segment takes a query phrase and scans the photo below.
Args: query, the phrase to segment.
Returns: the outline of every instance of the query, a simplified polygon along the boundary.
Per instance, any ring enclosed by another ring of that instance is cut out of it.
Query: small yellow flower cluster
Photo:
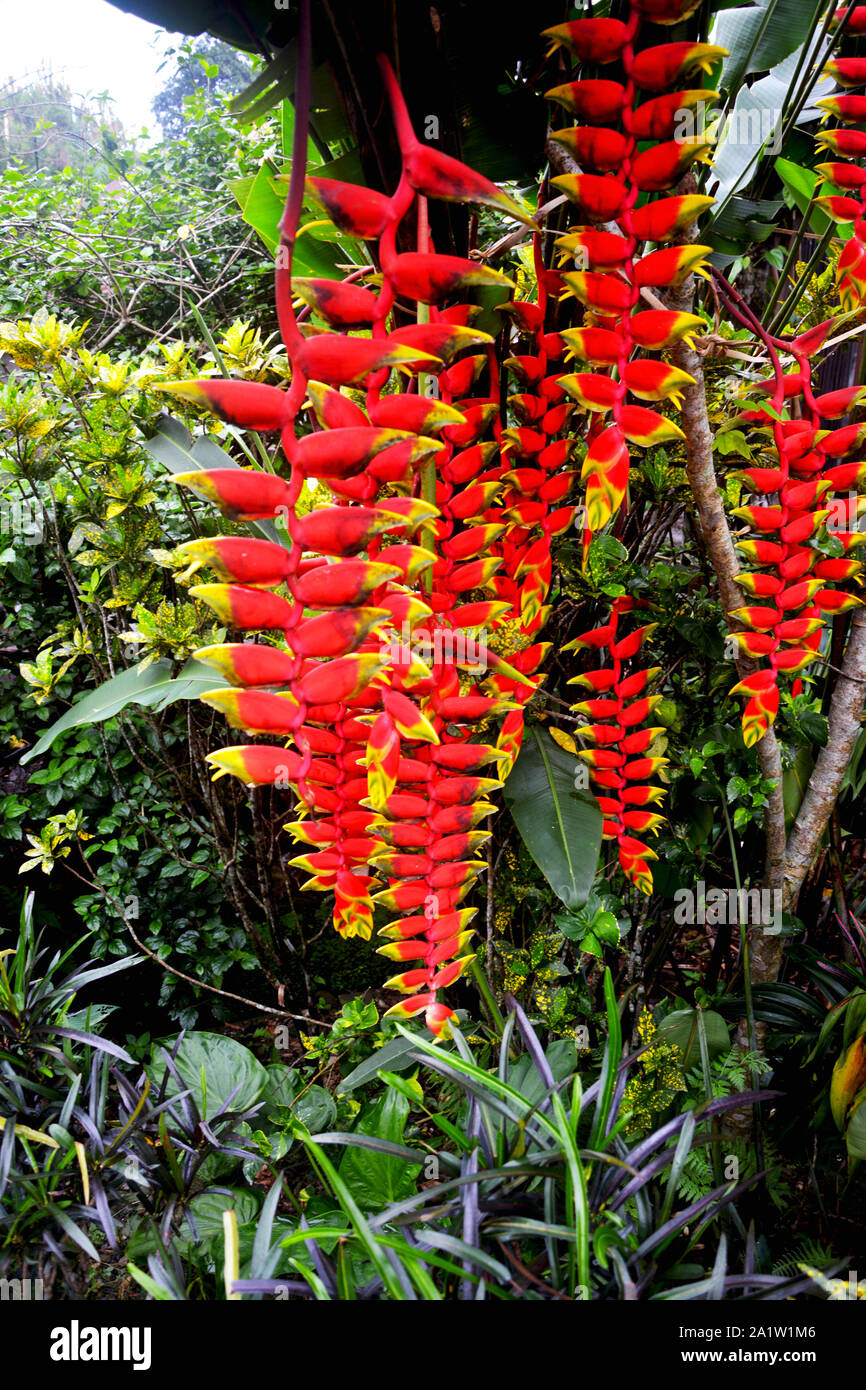
[[[502,623],[487,639],[487,647],[506,660],[510,657],[526,649],[533,642],[533,635],[523,629],[520,619],[514,618]]]
[[[642,1043],[651,1044],[638,1061],[636,1070],[628,1082],[623,1099],[623,1112],[630,1112],[625,1134],[631,1137],[639,1136],[649,1131],[657,1117],[665,1111],[677,1093],[686,1089],[681,1072],[681,1053],[679,1048],[669,1043],[653,1041],[657,1032],[656,1024],[649,1012],[644,1012],[638,1023],[638,1033]]]

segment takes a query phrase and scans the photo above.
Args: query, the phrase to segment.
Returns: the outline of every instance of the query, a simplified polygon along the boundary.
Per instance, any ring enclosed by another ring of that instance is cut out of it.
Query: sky
[[[137,135],[144,124],[156,136],[160,131],[150,111],[150,103],[165,75],[157,73],[167,41],[164,32],[143,20],[120,11],[106,0],[39,0],[35,6],[23,0],[0,0],[0,87],[13,78],[17,84],[45,69],[66,80],[74,92],[86,95],[108,91],[114,102],[115,113],[132,135]]]

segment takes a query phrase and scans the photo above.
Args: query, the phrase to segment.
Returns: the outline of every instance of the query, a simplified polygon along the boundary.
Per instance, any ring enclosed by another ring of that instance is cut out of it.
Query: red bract
[[[218,505],[223,512],[234,519],[246,521],[273,518],[292,505],[291,491],[285,480],[275,475],[253,470],[227,468],[214,470],[197,470],[173,475],[174,484],[188,488]]]
[[[293,291],[332,326],[338,328],[354,327],[372,323],[376,319],[378,311],[378,298],[373,292],[358,285],[323,279],[295,277],[292,283]]]
[[[451,1012],[438,996],[470,964],[468,912],[457,908],[485,864],[475,856],[489,832],[474,828],[494,810],[487,799],[501,784],[480,771],[489,763],[511,765],[519,747],[521,705],[537,688],[532,676],[547,648],[527,639],[544,619],[553,536],[570,523],[573,509],[563,502],[575,475],[565,470],[573,441],[558,438],[572,411],[552,364],[565,352],[561,337],[545,333],[545,294],[563,283],[539,262],[540,304],[509,304],[518,335],[529,334],[531,350],[514,359],[527,388],[514,396],[520,424],[505,430],[494,338],[472,327],[472,305],[436,306],[459,291],[512,284],[485,263],[437,254],[424,238],[416,251],[397,251],[396,225],[409,212],[416,195],[490,204],[530,222],[522,206],[472,169],[418,142],[389,66],[382,65],[403,158],[403,179],[393,198],[330,180],[310,179],[307,188],[342,231],[379,242],[382,290],[302,276],[290,284],[278,268],[278,310],[293,373],[289,392],[234,381],[181,384],[185,394],[248,428],[279,429],[290,477],[233,468],[183,475],[178,479],[241,520],[282,516],[292,547],[238,536],[203,539],[181,548],[185,560],[212,568],[223,582],[192,589],[230,628],[279,630],[282,646],[229,643],[200,653],[229,683],[202,696],[234,726],[293,742],[291,750],[262,744],[233,746],[211,755],[212,765],[251,784],[296,789],[299,815],[287,828],[309,848],[289,862],[309,875],[305,888],[334,893],[334,924],[342,934],[370,936],[375,905],[415,915],[384,930],[399,941],[383,953],[410,966],[388,983],[409,997],[394,1010],[406,1018],[422,1013],[434,1033],[446,1028]],[[383,389],[394,366],[439,377],[437,395]],[[298,329],[292,305],[299,297],[333,329],[370,326],[368,337]],[[306,477],[326,481],[338,502],[298,514]],[[518,629],[514,652],[492,651],[473,630],[507,624]],[[389,327],[394,298],[435,306],[414,325]],[[500,743],[473,742],[474,724],[504,718]],[[366,409],[342,394],[341,387],[367,387]],[[306,392],[317,429],[298,430]],[[537,459],[535,469],[508,472],[510,462]]]
[[[392,216],[390,200],[383,194],[363,187],[320,177],[307,177],[308,190],[338,228],[349,235],[364,239],[376,239],[382,235]]]
[[[690,137],[680,140],[672,140],[656,145],[633,158],[631,169],[631,178],[636,188],[643,192],[663,191],[673,187],[695,160],[703,157],[711,146],[701,137]]]
[[[419,358],[435,366],[434,355],[423,350],[413,352],[398,342],[378,339],[347,338],[338,334],[322,334],[305,340],[294,353],[293,365],[305,378],[320,381],[332,386],[361,386],[374,371],[403,364],[414,364]]]
[[[588,123],[598,125],[619,123],[623,108],[624,88],[620,82],[602,79],[571,82],[554,88],[545,94],[547,100],[554,101]]]
[[[631,231],[636,237],[657,242],[666,241],[692,224],[700,214],[712,206],[715,200],[704,195],[681,195],[648,202],[642,207],[631,213]]]
[[[836,278],[837,288],[843,309],[848,312],[859,309],[866,301],[866,199],[863,192],[866,171],[860,165],[840,162],[817,165],[819,171],[833,184],[850,192],[852,196],[837,196],[830,191],[815,201],[837,222],[854,222],[854,234],[843,247],[837,265]],[[837,128],[823,132],[816,138],[819,146],[843,157],[862,159],[866,156],[866,129]],[[824,98],[818,103],[826,112],[849,125],[866,126],[866,97],[860,94],[843,93]],[[866,62],[861,58],[835,59],[828,64],[827,72],[844,86],[858,86],[865,80]],[[846,32],[854,34],[861,32],[859,17],[863,10],[855,8],[846,22]],[[836,19],[843,17],[845,11],[839,11]]]
[[[216,378],[197,381],[180,381],[158,384],[158,389],[192,401],[211,410],[226,421],[244,428],[268,432],[279,430],[288,422],[290,409],[286,393],[277,388],[260,383]]]
[[[437,303],[470,285],[512,286],[513,282],[503,275],[479,263],[461,257],[409,252],[383,261],[389,280],[398,295],[426,304]]]
[[[647,90],[659,92],[678,83],[684,78],[698,72],[709,73],[714,65],[728,54],[723,48],[712,45],[682,41],[647,48],[635,55],[631,67],[631,78],[637,86]]]
[[[551,54],[560,46],[565,47],[580,62],[591,62],[603,65],[620,58],[630,36],[626,25],[621,20],[585,18],[572,21],[542,31],[542,36],[551,40]]]
[[[628,144],[626,136],[602,127],[586,125],[552,132],[550,138],[567,149],[580,164],[588,170],[598,173],[609,172],[618,168],[622,163]]]
[[[777,413],[785,401],[801,397],[805,410],[803,418],[788,421],[768,416],[777,466],[742,469],[739,478],[751,494],[778,496],[778,503],[761,506],[750,504],[734,509],[760,536],[738,542],[744,556],[767,571],[739,574],[737,582],[746,594],[762,601],[735,608],[730,615],[748,630],[733,634],[743,655],[769,663],[736,683],[732,692],[747,697],[741,724],[747,747],[759,741],[773,723],[780,705],[779,672],[797,674],[817,659],[825,615],[844,611],[861,602],[860,598],[823,587],[828,582],[842,582],[858,575],[858,562],[829,563],[810,543],[830,516],[834,516],[833,534],[846,548],[857,536],[857,507],[831,502],[833,489],[856,487],[863,471],[860,462],[826,466],[827,458],[841,457],[860,443],[862,429],[855,425],[827,432],[820,431],[821,416],[840,418],[859,400],[859,387],[815,398],[812,392],[810,355],[826,336],[826,324],[820,331],[789,344],[798,370],[756,384],[755,390],[771,396]]]
[[[625,193],[618,181],[590,174],[569,174],[558,176],[550,181],[554,186],[561,189],[577,207],[581,219],[591,222],[607,222],[620,217],[623,211]]]
[[[697,110],[703,114],[719,100],[719,93],[701,88],[694,88],[686,90],[668,93],[644,103],[633,112],[631,123],[631,132],[637,140],[667,140],[680,133],[684,118]]]

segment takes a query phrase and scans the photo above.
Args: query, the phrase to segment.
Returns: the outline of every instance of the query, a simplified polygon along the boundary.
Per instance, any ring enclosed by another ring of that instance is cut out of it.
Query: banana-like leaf
[[[735,93],[749,75],[773,69],[805,42],[821,0],[757,0],[756,4],[740,8],[722,10],[717,16],[709,40],[726,48],[729,56],[724,60],[720,81],[727,92]]]

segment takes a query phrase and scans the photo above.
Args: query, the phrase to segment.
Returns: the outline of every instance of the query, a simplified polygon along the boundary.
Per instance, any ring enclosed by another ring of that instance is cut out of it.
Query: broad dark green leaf
[[[185,1033],[174,1062],[185,1086],[189,1091],[201,1114],[207,1120],[223,1107],[230,1094],[235,1091],[230,1108],[234,1111],[242,1110],[252,1105],[261,1097],[268,1080],[267,1072],[249,1049],[233,1039],[206,1032]],[[160,1087],[167,1068],[161,1051],[170,1051],[171,1043],[153,1045],[151,1058],[145,1069],[155,1087]],[[178,1086],[169,1073],[166,1091],[168,1097],[178,1094]]]
[[[388,1155],[364,1149],[349,1148],[344,1155],[339,1166],[339,1174],[362,1209],[366,1211],[378,1210],[414,1192],[420,1167]],[[379,1101],[363,1110],[357,1128],[361,1133],[398,1144],[402,1143],[410,1106],[405,1097],[389,1087]]]
[[[383,1067],[396,1071],[406,1070],[412,1063],[415,1043],[400,1037],[391,1040],[354,1068],[341,1083],[339,1089],[343,1092],[348,1092],[376,1078],[377,1072]],[[424,1036],[432,1038],[431,1034],[425,1029]]]
[[[661,1040],[679,1047],[683,1054],[682,1068],[685,1072],[700,1065],[700,1051],[697,1010],[693,1009],[674,1010],[658,1024],[657,1037]],[[711,1059],[724,1054],[730,1050],[731,1043],[727,1025],[721,1015],[708,1009],[704,1014],[709,1055]]]
[[[717,17],[711,35],[711,41],[726,48],[729,56],[724,60],[720,84],[732,95],[749,76],[774,68],[804,43],[816,14],[821,7],[820,0],[759,0],[753,5],[720,11]]]
[[[582,765],[580,761],[557,745],[546,732],[535,726],[529,726],[520,753],[505,786],[505,798],[514,821],[528,850],[561,901],[574,910],[583,906],[591,889],[596,870],[601,842],[602,815],[592,794],[575,787],[575,777]]]

